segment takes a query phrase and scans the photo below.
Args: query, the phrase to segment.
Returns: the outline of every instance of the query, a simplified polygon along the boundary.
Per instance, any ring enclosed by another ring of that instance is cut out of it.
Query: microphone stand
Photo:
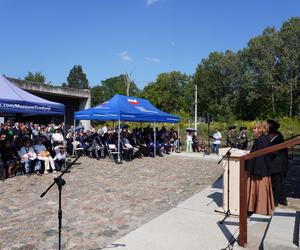
[[[56,184],[57,184],[59,193],[59,199],[58,218],[58,226],[59,240],[58,244],[59,248],[58,249],[60,250],[61,248],[61,238],[62,220],[62,215],[61,202],[61,198],[62,188],[65,184],[66,183],[64,179],[62,177],[66,172],[70,172],[67,170],[72,167],[71,166],[75,164],[75,163],[82,155],[82,153],[80,153],[71,163],[71,164],[66,167],[58,177],[54,178],[54,180],[52,184],[40,195],[40,198],[43,198],[52,187]]]

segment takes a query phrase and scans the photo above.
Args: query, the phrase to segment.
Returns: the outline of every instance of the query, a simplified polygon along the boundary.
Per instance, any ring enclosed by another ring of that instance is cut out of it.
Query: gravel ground
[[[68,174],[63,175],[67,184],[63,187],[62,196],[63,224],[62,236],[63,249],[100,249],[166,211],[210,185],[222,174],[223,170],[215,161],[208,158],[196,158],[165,156],[166,157],[146,158],[138,159],[118,165],[106,159],[97,160],[81,157]],[[58,223],[57,215],[58,205],[58,192],[56,184],[43,199],[38,196],[50,185],[57,174],[50,174],[41,176],[18,176],[0,183],[0,249],[58,249],[58,235],[57,231]]]

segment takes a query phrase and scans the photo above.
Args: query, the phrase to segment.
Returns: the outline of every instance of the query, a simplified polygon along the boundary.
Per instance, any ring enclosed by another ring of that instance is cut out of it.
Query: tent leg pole
[[[154,121],[154,157],[156,157],[156,124]]]
[[[66,137],[66,116],[64,113],[64,127],[63,131],[64,133],[64,137]],[[64,146],[66,146],[65,144]]]
[[[75,141],[76,133],[75,135],[76,131],[75,128],[76,124],[76,120],[74,119],[73,127],[74,131],[73,140],[73,155],[75,155]]]
[[[120,157],[120,120],[119,118],[118,127],[118,155],[117,164],[121,164],[122,163]]]
[[[179,122],[177,125],[177,137],[178,135],[177,142],[177,146],[176,144],[177,148],[177,150],[176,148],[178,154],[180,151],[180,140],[179,142],[180,135],[180,131]]]

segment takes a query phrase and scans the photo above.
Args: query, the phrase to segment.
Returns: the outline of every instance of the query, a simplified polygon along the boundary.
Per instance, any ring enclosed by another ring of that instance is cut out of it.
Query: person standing
[[[288,153],[287,148],[271,153],[271,177],[272,187],[274,198],[275,206],[281,205],[287,206],[286,191],[285,193],[284,182],[285,178],[288,167]],[[284,138],[282,134],[278,131],[280,124],[273,120],[269,119],[267,120],[268,132],[268,137],[271,143],[271,146],[282,143],[284,142]]]
[[[221,144],[221,140],[222,136],[220,132],[216,127],[215,130],[215,131],[212,137],[213,141],[212,146],[212,153],[214,153],[215,152],[218,156],[219,154],[219,149]]]
[[[247,204],[249,213],[253,213],[265,215],[271,215],[275,209],[271,181],[271,163],[270,154],[260,156],[256,157],[249,160],[247,166],[248,173],[247,192]],[[270,146],[271,145],[267,135],[266,134],[266,124],[262,122],[256,122],[253,128],[253,132],[255,139],[252,147],[250,152],[254,152]]]
[[[247,127],[240,127],[240,133],[238,139],[238,148],[244,150],[248,149],[247,148],[248,142],[247,131]]]
[[[228,128],[228,132],[226,140],[226,143],[227,147],[237,148],[238,140],[238,138],[236,130],[236,126],[234,125],[233,125]]]
[[[188,131],[187,130],[186,137],[186,152],[192,152],[192,141],[193,143],[192,136],[192,132]]]

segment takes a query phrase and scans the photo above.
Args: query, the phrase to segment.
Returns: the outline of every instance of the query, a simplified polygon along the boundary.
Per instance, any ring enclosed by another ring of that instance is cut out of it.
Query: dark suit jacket
[[[271,154],[271,173],[279,173],[286,172],[288,167],[288,153],[287,149],[282,149]],[[275,133],[277,134],[272,134],[273,141],[271,138],[271,146],[278,144],[285,142],[284,141],[283,135],[279,132]]]
[[[270,176],[271,174],[270,168],[271,166],[271,161],[270,154],[266,154],[268,155],[265,155],[250,159],[248,162],[247,167],[250,174],[256,176]],[[259,150],[270,146],[271,145],[269,140],[267,136],[265,135],[259,136],[261,137],[256,138],[250,152],[258,151]]]

